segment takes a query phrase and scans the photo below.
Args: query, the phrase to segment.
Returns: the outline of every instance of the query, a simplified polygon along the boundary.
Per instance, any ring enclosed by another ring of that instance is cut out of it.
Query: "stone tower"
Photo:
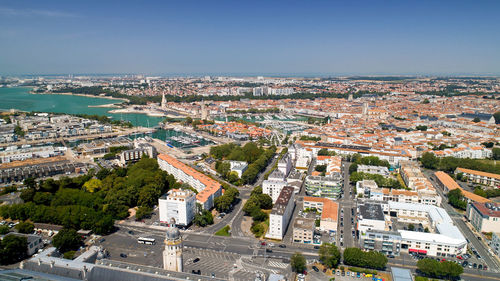
[[[165,94],[163,91],[162,95],[161,108],[165,110],[166,108],[166,101]]]
[[[163,261],[164,269],[167,270],[181,272],[183,271],[182,256],[182,238],[180,232],[176,226],[175,228],[175,221],[176,220],[172,219],[169,227],[167,230],[165,240],[165,248],[163,252]]]

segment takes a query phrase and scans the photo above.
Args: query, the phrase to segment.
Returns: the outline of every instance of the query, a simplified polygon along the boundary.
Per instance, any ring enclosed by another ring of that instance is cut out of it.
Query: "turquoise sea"
[[[16,109],[24,111],[31,111],[50,112],[76,114],[90,114],[105,115],[117,120],[126,120],[137,126],[152,127],[157,125],[164,118],[158,117],[152,117],[145,114],[112,114],[107,112],[114,108],[101,108],[89,107],[89,105],[100,105],[120,102],[117,100],[112,100],[108,99],[69,95],[39,94],[29,94],[30,88],[20,87],[15,88],[0,88],[0,111],[7,111],[11,109]]]

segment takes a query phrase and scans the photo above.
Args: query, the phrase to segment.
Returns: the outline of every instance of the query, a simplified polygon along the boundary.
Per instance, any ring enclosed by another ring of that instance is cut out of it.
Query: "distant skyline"
[[[277,1],[45,1],[0,1],[0,75],[18,75],[23,74],[140,73],[148,75],[172,75],[176,74],[195,75],[285,75],[308,76],[375,75],[500,75],[500,23],[498,16],[500,1]]]

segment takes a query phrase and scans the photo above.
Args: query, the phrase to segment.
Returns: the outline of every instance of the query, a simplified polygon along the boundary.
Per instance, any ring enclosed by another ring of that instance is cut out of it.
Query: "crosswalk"
[[[284,269],[288,267],[288,264],[282,262],[271,260],[267,262],[270,267],[280,268]]]

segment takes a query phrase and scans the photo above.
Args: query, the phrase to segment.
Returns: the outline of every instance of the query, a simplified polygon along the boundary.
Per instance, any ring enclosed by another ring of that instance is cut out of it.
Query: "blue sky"
[[[380,0],[354,1],[188,1],[10,1],[0,0],[0,74],[122,73],[167,74],[313,74],[500,74],[500,1],[384,1]]]

